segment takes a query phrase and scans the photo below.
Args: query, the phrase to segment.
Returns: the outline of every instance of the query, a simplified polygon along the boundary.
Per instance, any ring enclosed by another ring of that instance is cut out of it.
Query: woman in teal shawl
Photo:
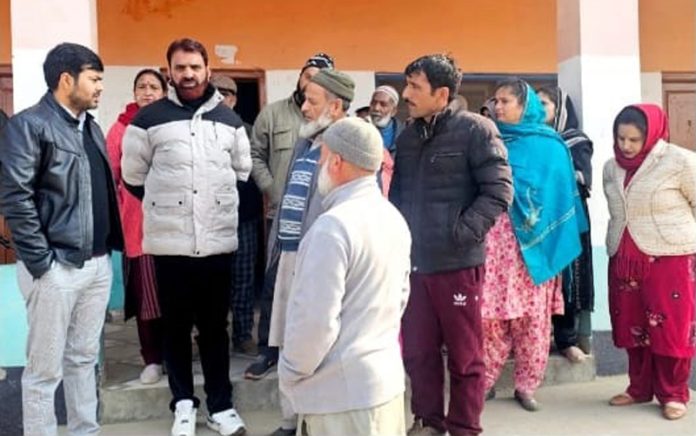
[[[555,131],[544,124],[545,112],[537,95],[525,81],[514,79],[497,85],[495,97],[496,122],[508,150],[508,157],[512,169],[515,194],[513,204],[508,214],[501,216],[487,237],[486,269],[483,294],[484,353],[486,362],[486,388],[490,393],[511,350],[515,358],[515,397],[522,407],[530,411],[538,410],[539,405],[533,396],[542,381],[547,362],[550,342],[551,315],[564,313],[560,274],[581,252],[580,233],[588,228],[576,184],[571,158],[565,143]]]

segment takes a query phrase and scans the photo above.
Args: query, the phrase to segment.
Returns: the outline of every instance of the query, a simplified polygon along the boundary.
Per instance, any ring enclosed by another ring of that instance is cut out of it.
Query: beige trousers
[[[297,252],[289,252],[283,251],[280,255],[274,290],[269,331],[269,346],[283,346],[287,307],[290,297],[294,275],[294,271],[297,257]]]
[[[371,408],[338,413],[326,414],[304,415],[300,417],[300,422],[304,421],[305,426],[299,425],[297,435],[302,435],[303,426],[307,436],[401,436],[405,435],[405,422],[404,399],[403,394],[400,394],[393,399],[381,405]]]

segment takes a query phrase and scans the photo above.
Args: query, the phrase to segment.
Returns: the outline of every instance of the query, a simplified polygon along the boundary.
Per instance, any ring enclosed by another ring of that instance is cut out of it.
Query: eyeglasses
[[[236,96],[237,94],[236,92],[231,90],[225,89],[221,89],[219,88],[218,90],[223,97],[232,96]]]

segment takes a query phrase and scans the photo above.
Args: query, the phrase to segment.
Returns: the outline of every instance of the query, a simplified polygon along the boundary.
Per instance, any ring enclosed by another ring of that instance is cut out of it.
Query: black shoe
[[[495,399],[496,395],[496,391],[494,387],[487,392],[486,393],[484,398],[486,402],[487,401]]]
[[[276,361],[263,354],[261,354],[254,363],[249,366],[245,371],[244,377],[248,379],[255,380],[259,380],[266,376],[271,369],[276,365]]]
[[[298,430],[294,429],[284,429],[280,427],[273,432],[268,436],[294,436]]]

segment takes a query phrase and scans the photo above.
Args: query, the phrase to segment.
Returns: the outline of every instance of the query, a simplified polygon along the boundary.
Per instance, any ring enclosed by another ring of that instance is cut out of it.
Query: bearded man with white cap
[[[405,376],[398,341],[401,317],[409,295],[410,248],[411,240],[407,224],[399,212],[380,193],[375,176],[383,157],[382,141],[375,127],[356,118],[345,118],[331,125],[322,135],[318,190],[324,195],[323,204],[325,210],[312,225],[300,243],[287,311],[283,352],[279,364],[280,387],[304,421],[308,435],[401,435],[405,433],[403,396]]]
[[[388,151],[393,159],[396,149],[396,139],[404,128],[404,124],[396,118],[397,108],[399,101],[399,94],[394,88],[388,85],[383,85],[376,88],[371,99],[369,111],[370,118],[373,124],[378,128],[383,140],[384,148]]]

